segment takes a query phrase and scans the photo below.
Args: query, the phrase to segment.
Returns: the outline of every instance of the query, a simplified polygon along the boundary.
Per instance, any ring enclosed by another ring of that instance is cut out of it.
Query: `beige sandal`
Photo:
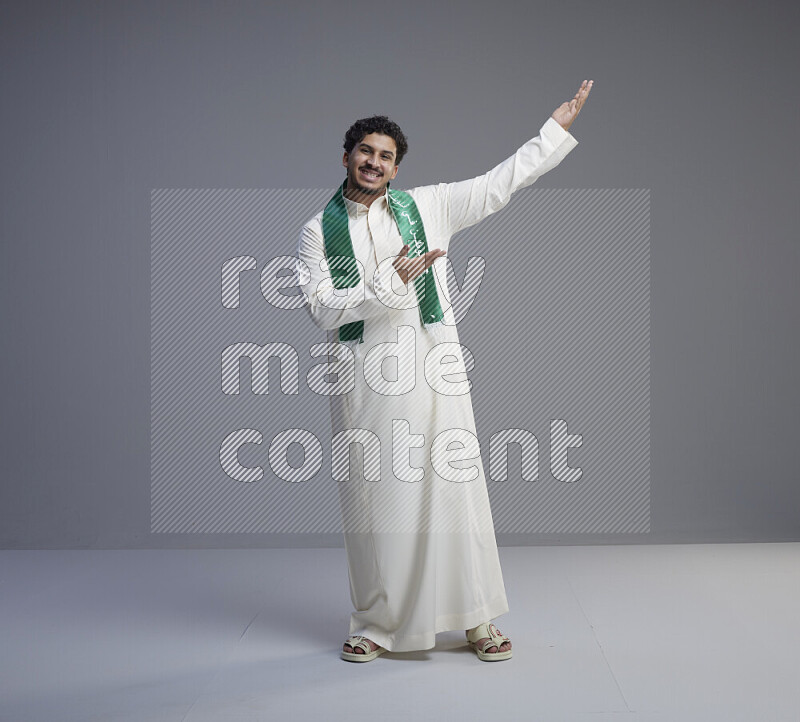
[[[497,627],[492,623],[486,622],[466,632],[467,638],[469,645],[477,654],[479,659],[483,661],[498,661],[508,659],[512,657],[512,649],[492,653],[485,651],[494,646],[499,650],[501,645],[505,642],[510,642],[509,637],[503,635]],[[481,644],[479,649],[477,642],[483,638],[489,638]]]
[[[355,650],[356,646],[364,650],[364,654],[359,654],[355,652],[347,652],[342,649],[341,658],[347,661],[360,662],[366,662],[371,661],[387,650],[379,645],[376,650],[371,650],[370,645],[365,636],[361,635],[354,635],[347,638],[345,644],[350,645]]]

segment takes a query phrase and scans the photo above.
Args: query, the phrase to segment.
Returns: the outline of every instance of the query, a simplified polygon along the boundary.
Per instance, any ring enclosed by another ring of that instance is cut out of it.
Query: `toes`
[[[490,641],[490,637],[485,637],[478,640],[474,643],[477,648],[482,650],[485,654],[494,654],[508,652],[512,646],[510,641],[503,641],[498,648],[497,644],[493,644],[484,650],[482,649],[482,645]],[[498,629],[497,633],[501,633]]]
[[[354,648],[349,644],[345,643],[343,646],[343,651],[349,653],[362,654],[366,653],[363,648],[359,646]],[[366,640],[370,646],[370,650],[373,651],[379,646],[370,640]]]
[[[487,653],[492,654],[500,652],[505,652],[511,649],[511,641],[501,643],[499,650],[497,646],[493,645],[489,647],[484,651]],[[483,638],[477,642],[478,645],[482,644],[490,638]]]

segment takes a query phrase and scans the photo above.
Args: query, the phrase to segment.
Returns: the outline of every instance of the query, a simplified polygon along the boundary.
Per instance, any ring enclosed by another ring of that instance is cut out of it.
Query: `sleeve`
[[[417,302],[413,294],[406,294],[406,300],[398,300],[392,284],[396,272],[390,262],[382,264],[374,279],[365,279],[364,267],[359,263],[360,281],[356,286],[338,289],[334,287],[324,250],[324,241],[320,223],[316,219],[303,227],[298,243],[296,273],[297,284],[308,302],[305,307],[315,325],[324,330],[335,329],[345,324],[370,318],[387,312],[389,307],[410,307]]]
[[[482,176],[460,182],[441,184],[438,188],[439,196],[447,222],[447,229],[450,236],[472,225],[504,207],[509,201],[513,192],[530,185],[540,176],[557,166],[570,151],[578,144],[577,140],[550,116],[541,129],[539,135],[528,141],[513,155]]]

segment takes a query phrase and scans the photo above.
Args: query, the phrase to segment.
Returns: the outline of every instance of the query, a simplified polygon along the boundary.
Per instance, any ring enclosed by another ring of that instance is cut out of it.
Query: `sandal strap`
[[[504,642],[510,642],[509,637],[503,635],[497,627],[492,623],[487,622],[467,631],[467,637],[470,642],[477,643],[478,639],[487,638],[480,646],[483,653],[488,649],[492,647],[497,647],[498,651]]]
[[[362,635],[349,636],[345,643],[352,647],[354,651],[356,647],[360,647],[364,650],[365,654],[369,654],[373,651],[370,646],[369,642],[366,641],[367,638]]]
[[[468,641],[472,642],[476,642],[482,638],[491,636],[488,629],[488,623],[483,623],[467,631],[467,637]]]
[[[493,623],[489,625],[489,630],[493,639],[500,639],[504,641],[510,641],[509,637],[503,635],[501,631]]]

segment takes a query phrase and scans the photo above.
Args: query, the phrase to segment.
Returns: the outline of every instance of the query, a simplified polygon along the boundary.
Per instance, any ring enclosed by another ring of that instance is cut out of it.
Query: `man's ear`
[[[349,153],[345,151],[343,155],[343,165],[346,169],[348,167],[349,155]]]
[[[399,169],[399,165],[395,165],[393,173],[390,179],[390,180],[394,180],[394,179],[396,176]]]

